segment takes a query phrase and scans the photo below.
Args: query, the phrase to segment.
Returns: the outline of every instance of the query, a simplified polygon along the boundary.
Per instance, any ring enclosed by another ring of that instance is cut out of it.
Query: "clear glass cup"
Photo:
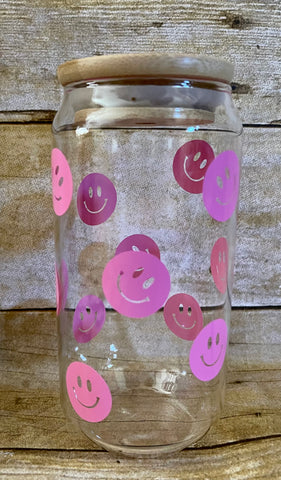
[[[65,412],[93,442],[112,452],[135,456],[157,456],[178,451],[194,443],[206,433],[220,413],[224,397],[226,358],[229,336],[241,148],[242,126],[231,98],[232,66],[226,62],[212,58],[144,54],[95,57],[68,62],[59,67],[58,76],[64,88],[62,104],[53,122],[54,146],[52,153],[53,204],[56,218],[56,282],[59,335],[59,358],[62,404]]]

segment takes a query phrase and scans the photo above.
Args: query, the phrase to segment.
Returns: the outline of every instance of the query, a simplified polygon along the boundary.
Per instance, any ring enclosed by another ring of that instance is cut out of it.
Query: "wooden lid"
[[[232,64],[220,59],[213,57],[195,56],[191,56],[180,54],[145,54],[122,54],[90,57],[68,61],[58,67],[57,73],[60,83],[64,86],[68,84],[85,80],[96,79],[134,77],[179,77],[203,79],[215,80],[228,83],[232,80],[234,68]]]

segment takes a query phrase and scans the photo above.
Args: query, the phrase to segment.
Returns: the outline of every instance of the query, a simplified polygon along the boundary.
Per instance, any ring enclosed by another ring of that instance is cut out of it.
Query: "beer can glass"
[[[220,414],[224,395],[227,351],[229,340],[234,257],[240,170],[242,125],[232,101],[231,88],[233,66],[222,59],[180,54],[124,54],[90,57],[67,62],[58,67],[58,77],[64,91],[61,105],[53,123],[54,144],[51,156],[53,203],[55,217],[56,281],[61,397],[65,414],[96,444],[114,453],[137,457],[169,455],[193,444],[205,434]]]

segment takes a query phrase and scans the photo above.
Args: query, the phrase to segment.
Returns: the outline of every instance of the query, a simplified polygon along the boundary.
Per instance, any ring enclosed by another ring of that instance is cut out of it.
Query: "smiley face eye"
[[[207,164],[207,159],[204,159],[200,165],[200,167],[199,167],[201,170],[205,168]]]
[[[90,393],[92,390],[92,385],[89,379],[87,381],[87,388]]]
[[[97,196],[100,197],[101,197],[102,193],[102,190],[100,186],[98,186],[97,189]]]
[[[86,306],[86,310],[88,314],[88,316],[91,312],[91,308],[88,306]]]
[[[220,341],[220,337],[219,333],[217,333],[216,340],[216,345],[218,345]]]
[[[57,175],[59,171],[59,165],[57,165],[55,169],[55,175]]]
[[[150,288],[154,282],[156,280],[152,277],[146,280],[145,281],[143,284],[143,288],[146,289]]]
[[[180,304],[179,306],[179,310],[182,314],[183,310],[183,304]]]
[[[208,340],[208,348],[209,350],[212,346],[212,337],[209,337]]]
[[[89,190],[89,197],[92,198],[93,196],[93,189],[90,185]]]
[[[197,152],[194,157],[193,160],[194,162],[198,161],[201,155],[201,152]]]
[[[187,315],[191,317],[192,313],[192,309],[189,305],[188,309],[187,313],[189,314]]]
[[[217,176],[217,183],[218,187],[222,189],[223,187],[223,181],[221,177],[219,176]]]
[[[230,173],[229,168],[226,167],[225,171],[225,175],[228,180],[229,180],[230,176]]]
[[[80,376],[78,376],[77,379],[77,383],[80,389],[82,386],[82,381]]]
[[[61,186],[63,182],[63,177],[60,177],[59,182],[58,181],[59,186]]]

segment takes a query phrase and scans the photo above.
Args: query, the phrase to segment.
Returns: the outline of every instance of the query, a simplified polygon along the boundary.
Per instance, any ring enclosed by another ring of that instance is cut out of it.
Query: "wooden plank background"
[[[216,0],[212,1],[142,0],[2,0],[0,7],[1,65],[0,133],[1,137],[0,187],[0,352],[0,474],[3,479],[21,478],[48,479],[66,478],[175,479],[280,479],[281,423],[281,321],[280,299],[281,295],[281,194],[281,61],[281,0]],[[61,90],[56,79],[56,65],[73,58],[113,53],[151,52],[179,52],[220,56],[234,62],[236,66],[232,95],[244,124],[244,148],[233,304],[237,307],[233,313],[228,363],[229,367],[225,407],[221,418],[195,448],[188,449],[169,461],[137,461],[112,458],[97,448],[65,421],[59,403],[59,396],[54,282],[53,221],[50,174],[51,122],[60,102]]]

